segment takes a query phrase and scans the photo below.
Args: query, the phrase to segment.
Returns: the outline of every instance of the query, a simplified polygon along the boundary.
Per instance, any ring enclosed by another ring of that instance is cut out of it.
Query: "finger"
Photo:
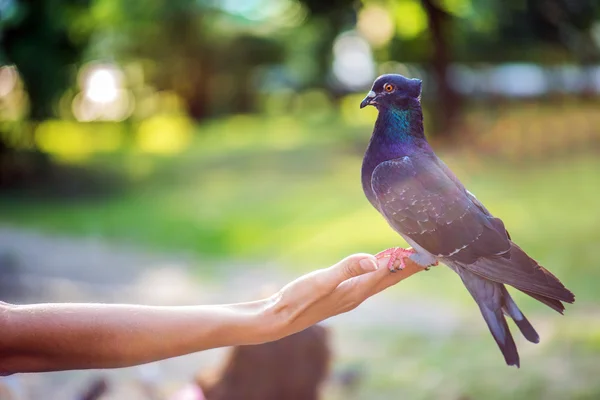
[[[328,290],[332,291],[344,281],[378,270],[378,266],[376,258],[372,255],[368,254],[354,254],[342,260],[336,264],[322,271],[318,276],[319,280],[320,280],[319,285]]]
[[[363,275],[351,278],[349,281],[344,283],[344,287],[347,284],[355,287],[359,287],[362,289],[368,289],[377,285],[383,280],[392,275],[387,267],[389,257],[385,257],[380,259],[376,257],[377,267],[377,272],[370,274],[363,274]]]
[[[324,269],[314,271],[299,278],[285,286],[280,292],[287,297],[295,298],[297,303],[302,298],[301,302],[307,306],[317,301],[322,297],[330,294],[343,282],[361,275],[367,272],[375,270],[377,265],[375,257],[368,254],[355,254],[344,259],[332,266]]]
[[[424,269],[410,260],[405,260],[405,268],[396,272],[390,272],[387,267],[388,257],[382,259],[378,260],[379,266],[379,270],[372,274],[367,274],[350,279],[339,286],[338,290],[351,292],[360,299],[357,300],[361,302],[368,298],[384,290],[389,287],[394,285],[418,272]]]
[[[369,297],[376,293],[376,289],[380,286],[382,281],[386,280],[390,275],[394,275],[386,268],[389,256],[383,259],[376,259],[378,264],[378,269],[371,273],[367,273],[347,279],[339,284],[335,289],[333,296],[338,299],[346,299],[357,304],[361,303]]]

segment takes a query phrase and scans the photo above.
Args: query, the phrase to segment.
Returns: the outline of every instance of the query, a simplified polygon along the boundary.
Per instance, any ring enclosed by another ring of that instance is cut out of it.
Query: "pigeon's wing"
[[[501,256],[509,252],[511,245],[502,221],[490,215],[474,202],[466,190],[447,175],[435,159],[427,157],[404,157],[380,163],[374,170],[371,182],[378,201],[380,211],[396,231],[409,238],[435,256],[466,264],[471,264],[481,257]]]
[[[533,296],[560,312],[563,308],[556,300],[574,302],[574,297],[557,278],[531,258],[511,241],[501,220],[492,216],[487,209],[452,176],[447,175],[441,165],[433,158],[414,158],[404,157],[384,162],[375,168],[371,183],[377,199],[380,211],[396,231],[412,240],[433,255],[453,262],[484,278],[513,286]]]
[[[456,183],[462,190],[464,190],[467,196],[473,203],[476,206],[487,216],[491,218],[494,218],[492,214],[488,210],[477,198],[474,194],[464,188],[457,177],[443,161],[437,158],[437,162],[441,170],[447,175],[449,179]],[[511,239],[509,232],[506,229],[507,238]]]

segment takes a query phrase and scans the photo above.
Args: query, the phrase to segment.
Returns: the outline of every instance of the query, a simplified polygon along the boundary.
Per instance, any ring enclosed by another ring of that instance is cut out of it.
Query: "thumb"
[[[367,254],[355,254],[345,258],[333,266],[329,268],[330,280],[331,284],[336,287],[341,283],[347,280],[378,269],[378,264],[376,259],[373,255]]]

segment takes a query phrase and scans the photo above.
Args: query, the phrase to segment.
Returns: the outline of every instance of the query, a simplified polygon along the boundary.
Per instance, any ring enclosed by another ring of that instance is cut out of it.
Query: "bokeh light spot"
[[[411,39],[417,36],[426,30],[428,26],[427,17],[425,12],[420,3],[414,0],[406,0],[395,3],[394,10],[394,15],[396,23],[396,32],[402,37],[406,39]]]
[[[72,112],[76,119],[83,122],[98,120],[113,121],[122,121],[129,117],[134,111],[134,100],[130,91],[124,88],[124,74],[119,68],[113,65],[107,64],[90,63],[82,68],[79,75],[79,84],[83,91],[75,96],[72,103]]]
[[[333,65],[333,72],[337,80],[344,86],[352,90],[361,89],[371,84],[375,75],[375,64],[372,55],[370,45],[364,38],[353,31],[341,34],[336,40],[333,49],[334,56]]]
[[[155,154],[173,154],[178,153],[186,149],[190,143],[192,138],[192,124],[190,120],[183,116],[161,115],[157,115],[141,122],[137,130],[136,141],[137,147],[140,151]]]
[[[103,103],[113,102],[117,97],[118,86],[115,74],[110,70],[102,68],[98,68],[90,73],[86,83],[86,88],[85,95],[94,102]]]
[[[359,31],[373,46],[380,47],[389,42],[394,33],[394,23],[388,11],[379,5],[370,4],[360,11],[357,26]]]

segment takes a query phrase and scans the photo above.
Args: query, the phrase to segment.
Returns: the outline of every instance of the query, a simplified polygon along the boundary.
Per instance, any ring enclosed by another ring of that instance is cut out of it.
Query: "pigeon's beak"
[[[363,100],[360,104],[360,107],[361,109],[369,105],[373,104],[373,100],[374,100],[376,96],[375,92],[371,90]]]

